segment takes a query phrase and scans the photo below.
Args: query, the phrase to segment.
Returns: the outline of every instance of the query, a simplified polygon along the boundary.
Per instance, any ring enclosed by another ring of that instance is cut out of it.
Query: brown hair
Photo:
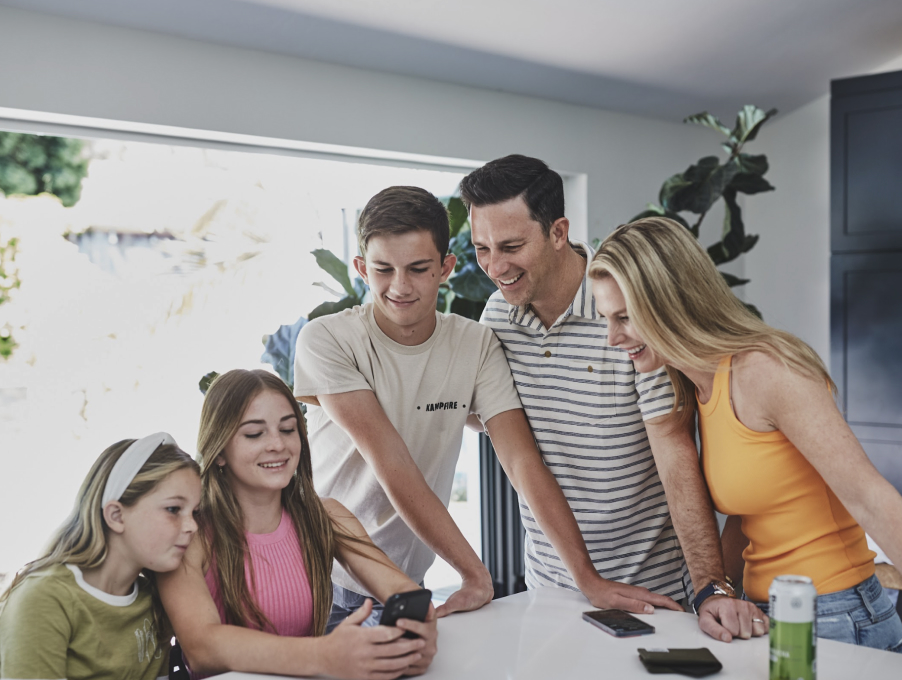
[[[432,236],[442,263],[448,251],[450,239],[449,217],[446,207],[431,193],[421,188],[409,186],[393,186],[379,192],[369,200],[359,217],[357,231],[359,249],[362,256],[366,256],[366,248],[370,238],[386,234],[400,234],[418,230],[428,231]]]
[[[246,559],[248,552],[242,509],[232,490],[227,476],[219,473],[215,461],[235,434],[246,410],[255,397],[268,389],[285,397],[293,410],[298,424],[301,452],[296,473],[281,493],[282,507],[286,509],[297,533],[313,597],[314,613],[314,635],[324,635],[332,603],[331,569],[338,546],[359,553],[355,544],[365,544],[362,540],[349,536],[334,526],[313,485],[311,456],[303,415],[296,400],[287,386],[279,377],[261,369],[251,370],[236,369],[219,376],[210,386],[203,404],[198,439],[198,456],[201,467],[202,493],[199,534],[207,559],[215,555],[215,575],[223,601],[227,623],[264,630],[271,625],[252,597],[247,583],[245,564],[249,564],[251,583],[254,578],[252,562]]]
[[[547,239],[554,222],[565,216],[565,201],[563,181],[560,175],[551,169],[540,159],[514,154],[490,162],[467,175],[460,183],[461,198],[468,209],[502,203],[519,196],[523,199],[529,211],[530,218],[540,224],[544,235]]]
[[[835,386],[818,354],[797,337],[769,326],[748,310],[732,292],[706,252],[686,228],[674,221],[663,217],[649,217],[618,227],[603,242],[589,266],[588,275],[595,280],[610,276],[617,282],[625,299],[630,320],[649,347],[668,364],[666,368],[675,392],[675,403],[670,417],[687,424],[695,414],[695,386],[687,376],[670,363],[706,371],[714,370],[723,358],[747,351],[761,351],[779,360],[789,369],[814,379],[823,380],[836,392]]]
[[[101,503],[105,486],[115,464],[135,439],[128,439],[116,443],[104,450],[94,463],[79,490],[72,511],[50,540],[42,555],[22,568],[16,575],[7,590],[0,595],[0,605],[4,602],[12,591],[30,575],[54,565],[68,563],[83,569],[93,569],[102,565],[107,556],[106,524]],[[152,453],[118,500],[124,507],[131,507],[173,472],[187,468],[199,473],[199,467],[191,457],[174,444],[162,444]],[[162,644],[168,629],[156,589],[155,574],[149,570],[144,570],[141,575],[148,580],[153,598],[155,624]]]

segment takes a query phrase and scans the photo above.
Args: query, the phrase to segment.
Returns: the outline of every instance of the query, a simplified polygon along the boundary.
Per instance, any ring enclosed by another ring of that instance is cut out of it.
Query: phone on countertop
[[[583,619],[616,637],[628,637],[651,634],[655,633],[655,628],[649,624],[635,617],[624,611],[616,609],[607,609],[584,612]]]
[[[397,593],[389,597],[385,604],[381,619],[379,624],[394,626],[399,619],[405,618],[423,622],[427,615],[433,592],[427,589],[420,589],[412,591]],[[418,638],[419,636],[406,630],[402,637],[409,638]]]

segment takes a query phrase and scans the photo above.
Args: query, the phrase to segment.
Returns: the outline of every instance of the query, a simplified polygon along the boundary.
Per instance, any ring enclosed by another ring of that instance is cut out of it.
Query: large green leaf
[[[319,305],[308,314],[308,319],[312,320],[319,317],[337,313],[355,306],[361,303],[360,299],[356,295],[352,296],[349,295],[338,301],[328,301]]]
[[[746,194],[755,194],[774,190],[774,187],[765,179],[759,175],[748,173],[739,173],[732,180],[728,188]]]
[[[204,375],[199,381],[198,385],[199,389],[203,395],[207,395],[206,394],[212,383],[218,376],[219,378],[219,373],[215,371],[211,371]]]
[[[721,132],[728,137],[732,131],[726,126],[714,116],[707,112],[702,112],[685,118],[683,122],[686,123],[698,124]]]
[[[497,289],[495,285],[482,270],[474,260],[465,264],[461,270],[448,280],[449,286],[456,296],[462,297],[474,301],[485,301]]]
[[[744,153],[740,153],[736,159],[741,173],[748,173],[760,175],[764,175],[770,167],[766,155],[753,155]]]
[[[347,265],[333,253],[326,249],[317,249],[311,252],[315,256],[318,266],[335,279],[349,296],[356,296],[356,292],[350,281]]]
[[[468,212],[462,200],[458,197],[451,197],[444,201],[448,209],[449,217],[450,236],[454,238],[468,222]]]
[[[649,217],[666,217],[675,221],[681,224],[686,228],[691,230],[691,227],[685,219],[677,213],[664,210],[664,209],[654,204],[648,204],[647,209],[633,217],[630,221],[631,222]]]
[[[735,142],[737,146],[742,146],[743,144],[756,138],[758,132],[763,124],[777,113],[777,109],[771,109],[766,112],[759,108],[753,105],[746,105],[738,113],[735,125],[730,134],[731,141]]]
[[[455,296],[450,305],[450,312],[477,321],[479,320],[486,305],[486,301],[477,301],[471,300],[461,297]]]
[[[734,259],[741,254],[745,236],[741,210],[736,199],[737,195],[735,190],[729,189],[724,192],[723,196],[726,206],[723,225],[722,238],[723,249],[727,257],[727,261]]]
[[[751,279],[744,279],[728,273],[727,272],[719,271],[722,277],[729,287],[733,287],[743,285],[749,282]]]
[[[659,214],[663,214],[668,209],[672,209],[672,202],[675,196],[685,189],[692,186],[693,182],[685,178],[681,172],[668,178],[661,187],[659,194],[659,201],[663,207]],[[653,210],[650,203],[648,210]]]
[[[738,165],[735,161],[731,161],[724,165],[720,165],[719,160],[714,156],[701,159],[696,165],[690,167],[683,175],[684,179],[690,181],[692,185],[681,188],[672,195],[666,203],[662,202],[666,210],[673,212],[680,212],[685,211],[701,214],[706,213],[710,208],[721,196],[724,190],[738,172]]]

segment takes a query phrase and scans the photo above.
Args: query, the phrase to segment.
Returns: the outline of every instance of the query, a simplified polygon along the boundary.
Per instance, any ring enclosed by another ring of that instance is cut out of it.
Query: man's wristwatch
[[[717,580],[713,580],[698,592],[695,597],[693,603],[693,609],[697,615],[702,604],[707,598],[716,595],[721,595],[733,598],[736,598],[736,592],[732,585],[724,581]]]

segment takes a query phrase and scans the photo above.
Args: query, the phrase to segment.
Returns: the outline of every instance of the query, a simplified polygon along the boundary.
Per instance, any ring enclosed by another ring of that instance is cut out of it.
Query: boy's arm
[[[516,491],[527,503],[535,518],[569,571],[577,585],[593,606],[601,608],[618,608],[637,613],[652,613],[653,605],[683,611],[671,598],[653,593],[647,589],[604,579],[596,571],[573,513],[558,483],[541,458],[523,409],[513,409],[498,414],[488,420],[486,426],[499,460]]]
[[[371,467],[393,506],[404,521],[426,545],[458,571],[463,581],[461,588],[436,610],[439,617],[453,612],[477,609],[491,600],[494,593],[490,575],[451,517],[447,509],[429,486],[413,459],[404,441],[386,415],[373,392],[368,389],[336,394],[319,394],[318,399],[329,418],[345,431],[367,463]]]

